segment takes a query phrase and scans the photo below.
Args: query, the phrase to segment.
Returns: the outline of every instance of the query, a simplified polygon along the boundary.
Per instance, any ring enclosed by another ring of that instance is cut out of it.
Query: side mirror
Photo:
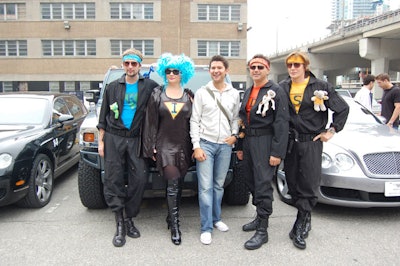
[[[96,104],[98,101],[100,97],[100,90],[89,90],[85,92],[85,98],[88,102],[92,103],[92,102]]]

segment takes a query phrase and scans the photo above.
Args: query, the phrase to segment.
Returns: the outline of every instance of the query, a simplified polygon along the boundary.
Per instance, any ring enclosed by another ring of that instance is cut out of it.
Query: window
[[[71,91],[75,91],[75,82],[73,81],[65,81],[64,84],[64,91],[66,92]]]
[[[240,5],[223,5],[203,4],[199,4],[198,7],[198,20],[203,21],[240,21]]]
[[[49,90],[53,92],[59,92],[60,90],[60,85],[58,81],[50,81],[49,84]]]
[[[198,56],[205,57],[210,57],[217,54],[228,57],[239,57],[240,55],[240,42],[238,41],[198,41]]]
[[[152,40],[111,40],[111,55],[116,56],[120,56],[125,50],[133,47],[134,48],[140,51],[141,51],[144,56],[153,56],[154,54],[154,41]]]
[[[4,4],[0,4],[0,20],[17,20],[18,18],[18,5],[15,3],[6,3]]]
[[[96,40],[42,40],[42,52],[43,56],[96,56]]]
[[[13,90],[13,86],[12,82],[3,82],[3,92],[12,92]]]
[[[42,19],[47,20],[53,20],[74,19],[78,19],[82,20],[89,19],[95,19],[95,3],[41,3],[41,13]]]
[[[27,41],[23,40],[10,40],[6,41],[0,40],[0,56],[27,56]]]
[[[141,20],[152,20],[154,17],[154,10],[153,3],[110,3],[110,9],[111,19],[120,19]]]

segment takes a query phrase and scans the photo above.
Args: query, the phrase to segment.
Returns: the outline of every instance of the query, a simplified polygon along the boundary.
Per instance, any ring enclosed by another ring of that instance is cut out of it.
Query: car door
[[[68,96],[64,97],[64,100],[68,108],[70,113],[74,118],[71,124],[72,126],[72,131],[70,135],[69,134],[68,144],[68,148],[69,156],[73,157],[78,156],[79,156],[80,149],[79,144],[79,134],[80,128],[87,114],[88,113],[86,108],[82,102],[76,97],[71,95],[72,96]]]
[[[54,127],[54,131],[56,135],[55,140],[56,144],[58,148],[55,153],[56,157],[56,168],[60,167],[67,162],[72,155],[73,147],[78,145],[74,142],[77,134],[77,127],[76,122],[74,119],[67,121],[60,121],[60,117],[63,115],[67,115],[72,116],[69,109],[64,97],[60,96],[54,99],[53,106],[53,113],[52,126]]]

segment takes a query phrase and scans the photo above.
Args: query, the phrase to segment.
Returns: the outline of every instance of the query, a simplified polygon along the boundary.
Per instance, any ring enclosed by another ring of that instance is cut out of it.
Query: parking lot
[[[353,265],[398,265],[398,241],[400,234],[400,208],[355,209],[322,205],[318,205],[313,214],[312,224],[313,228],[307,241],[307,250],[299,250],[293,246],[288,236],[296,215],[295,209],[279,201],[275,194],[274,212],[270,219],[269,242],[258,250],[250,251],[244,249],[243,244],[253,234],[241,231],[241,225],[253,219],[254,209],[251,204],[244,206],[223,206],[222,218],[231,227],[227,233],[213,231],[213,243],[209,246],[202,245],[199,240],[199,223],[198,204],[196,198],[183,198],[181,228],[184,240],[180,246],[173,245],[170,240],[170,234],[165,223],[166,205],[164,199],[145,199],[139,216],[135,221],[143,236],[138,239],[127,238],[126,246],[119,248],[113,247],[111,240],[114,233],[114,217],[109,210],[89,210],[83,207],[79,199],[77,183],[77,167],[56,180],[52,201],[42,209],[24,209],[13,206],[0,207],[0,265],[165,265]]]

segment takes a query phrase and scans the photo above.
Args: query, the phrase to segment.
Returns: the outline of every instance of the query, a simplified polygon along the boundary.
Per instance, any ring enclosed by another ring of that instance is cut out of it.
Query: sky
[[[325,29],[330,25],[331,19],[331,0],[305,0],[301,1],[297,0],[248,0],[248,14],[247,23],[248,21],[247,44],[248,48],[246,57],[251,58],[254,54],[261,53],[269,56],[274,54],[278,51],[282,51],[293,48],[322,39],[329,34],[329,30]],[[386,0],[386,2],[396,8],[400,8],[400,0]]]

